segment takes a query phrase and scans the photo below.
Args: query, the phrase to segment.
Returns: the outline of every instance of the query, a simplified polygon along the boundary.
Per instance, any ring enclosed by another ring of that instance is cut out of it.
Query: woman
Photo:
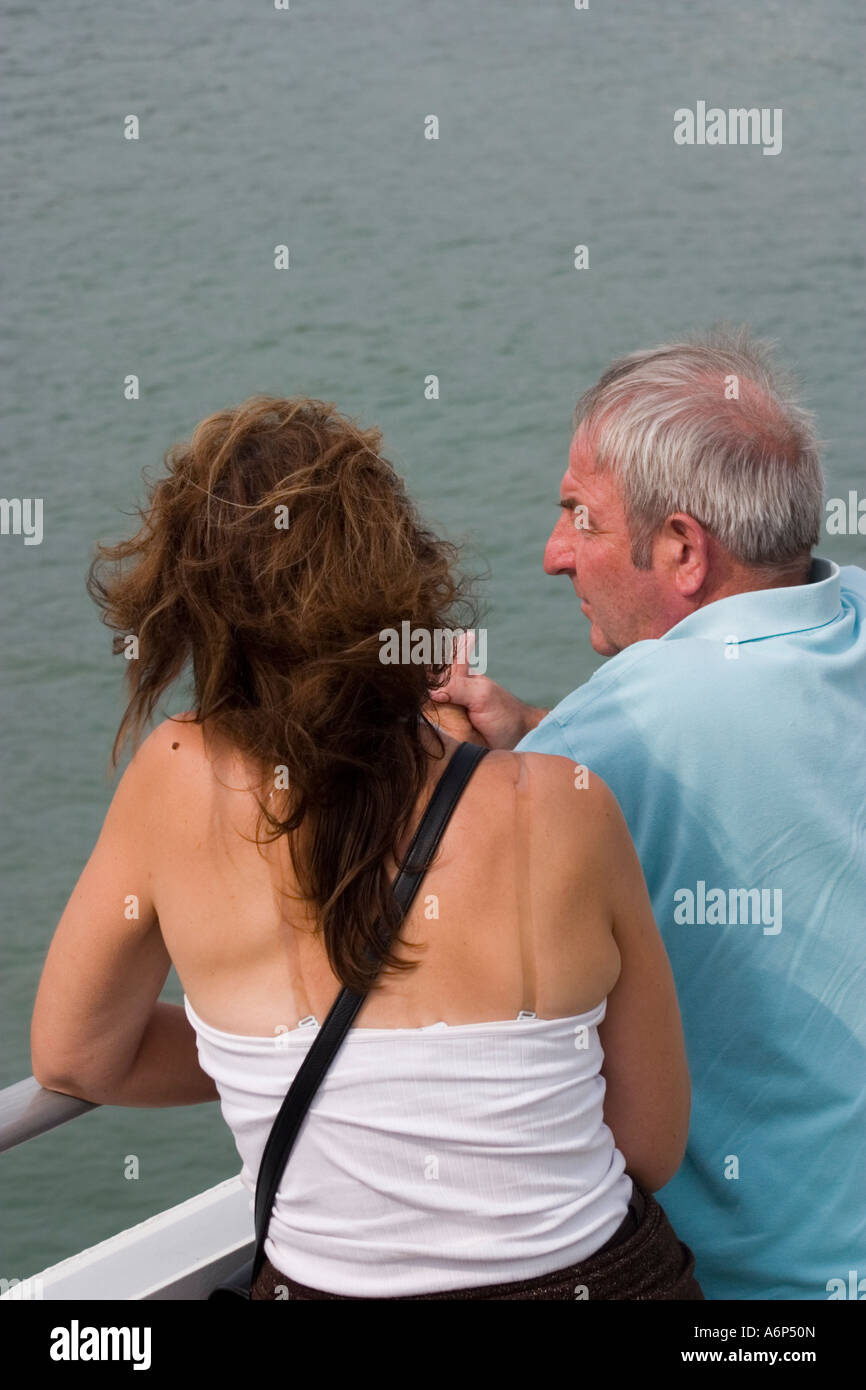
[[[469,780],[416,900],[384,961],[376,923],[394,924],[390,882],[457,739],[430,723],[429,691],[447,678],[447,666],[383,661],[382,633],[405,622],[429,636],[467,626],[468,591],[453,573],[454,550],[423,528],[373,429],[362,431],[322,401],[256,397],[201,422],[189,443],[171,450],[135,538],[98,552],[88,586],[127,657],[130,698],[113,751],[139,732],[189,663],[194,691],[191,710],[160,723],[136,751],[116,791],[97,844],[67,905],[47,957],[31,1025],[33,1073],[44,1086],[102,1103],[150,1106],[221,1100],[252,1192],[266,1136],[287,1088],[342,984],[370,993],[316,1096],[276,1196],[256,1298],[528,1298],[701,1299],[691,1259],[651,1194],[673,1176],[684,1154],[690,1093],[675,989],[634,849],[615,799],[598,777],[578,789],[567,759],[490,751]],[[184,1007],[157,1002],[172,963],[185,989]]]

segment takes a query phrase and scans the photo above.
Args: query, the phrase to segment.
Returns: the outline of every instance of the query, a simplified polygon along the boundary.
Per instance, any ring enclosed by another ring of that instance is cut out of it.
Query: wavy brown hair
[[[430,689],[447,677],[447,665],[382,664],[380,632],[408,620],[414,632],[472,626],[474,607],[468,583],[456,574],[457,549],[425,529],[394,468],[382,456],[380,431],[361,428],[319,399],[257,396],[203,419],[190,438],[165,454],[167,474],[150,486],[138,533],[117,545],[99,545],[86,585],[121,651],[124,635],[136,634],[139,658],[126,664],[130,697],[111,752],[114,765],[129,735],[136,743],[163,693],[191,666],[195,722],[246,754],[266,782],[288,784],[274,795],[275,810],[260,796],[256,843],[286,835],[300,892],[312,903],[331,967],[342,983],[359,992],[373,987],[378,970],[410,969],[419,963],[397,957],[378,932],[390,935],[398,923],[386,861],[394,859],[428,775],[430,754],[422,714]]]

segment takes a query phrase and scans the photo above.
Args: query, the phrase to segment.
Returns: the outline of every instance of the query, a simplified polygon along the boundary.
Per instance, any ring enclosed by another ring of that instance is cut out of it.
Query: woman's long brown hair
[[[130,697],[111,752],[115,765],[130,734],[136,742],[164,692],[191,665],[195,721],[249,757],[275,791],[271,809],[260,796],[256,841],[287,835],[298,887],[313,906],[331,967],[342,983],[361,993],[372,986],[379,969],[407,969],[416,965],[383,948],[378,927],[390,934],[397,920],[388,871],[428,776],[429,756],[421,714],[431,688],[446,677],[447,665],[383,664],[380,632],[408,620],[414,633],[468,627],[474,611],[467,583],[455,574],[456,548],[425,529],[396,472],[382,456],[380,431],[360,428],[325,401],[256,396],[201,421],[190,441],[175,446],[164,456],[168,474],[151,486],[137,535],[116,545],[99,545],[86,584],[120,650],[127,634],[138,638],[138,659],[126,663]]]

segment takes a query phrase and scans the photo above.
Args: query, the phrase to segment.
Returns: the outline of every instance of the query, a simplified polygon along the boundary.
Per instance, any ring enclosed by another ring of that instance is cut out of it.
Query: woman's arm
[[[605,1055],[602,1072],[606,1082],[604,1117],[633,1176],[650,1192],[660,1189],[674,1176],[684,1157],[690,1118],[690,1083],[680,1014],[671,967],[653,913],[641,865],[617,800],[602,781],[591,777],[602,794],[604,832],[599,841],[599,865],[609,887],[614,938],[620,951],[621,973],[608,997],[606,1015],[598,1030]]]
[[[158,827],[161,779],[164,775],[166,749],[174,729],[164,724],[154,731],[137,752],[118,785],[96,845],[65,908],[49,948],[36,997],[31,1026],[31,1062],[34,1076],[43,1086],[99,1103],[146,1106],[191,1104],[219,1098],[212,1081],[198,1066],[194,1033],[181,1006],[157,1003],[171,965],[159,927],[152,894],[153,868],[152,851]]]
[[[588,971],[599,981],[597,999],[606,996],[606,1012],[598,1031],[604,1054],[601,1073],[605,1082],[604,1119],[633,1176],[649,1191],[663,1187],[675,1173],[685,1153],[690,1109],[690,1087],[680,1015],[670,966],[654,917],[640,862],[617,799],[597,773],[575,780],[575,763],[559,755],[518,753],[532,791],[522,841],[533,840],[537,886],[544,875],[544,888],[536,887],[528,917],[538,913],[538,900],[550,902],[558,919],[573,922],[568,939],[559,948],[546,944],[544,962],[535,961],[535,973],[543,970],[548,981],[562,980],[559,998],[568,999],[576,972],[585,991]]]
[[[106,1083],[96,1077],[92,1080],[49,1081],[33,1072],[37,1079],[44,1087],[96,1103],[147,1108],[194,1104],[220,1099],[214,1081],[201,1069],[198,1062],[195,1033],[182,1006],[157,1001],[147,1024],[138,1053],[127,1075],[119,1081]]]

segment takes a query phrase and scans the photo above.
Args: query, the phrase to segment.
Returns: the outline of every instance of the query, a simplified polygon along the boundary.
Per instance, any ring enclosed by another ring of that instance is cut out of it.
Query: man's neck
[[[808,555],[797,559],[784,566],[762,567],[736,565],[707,592],[703,593],[695,608],[702,607],[709,603],[741,593],[809,584],[813,564],[812,557]]]

